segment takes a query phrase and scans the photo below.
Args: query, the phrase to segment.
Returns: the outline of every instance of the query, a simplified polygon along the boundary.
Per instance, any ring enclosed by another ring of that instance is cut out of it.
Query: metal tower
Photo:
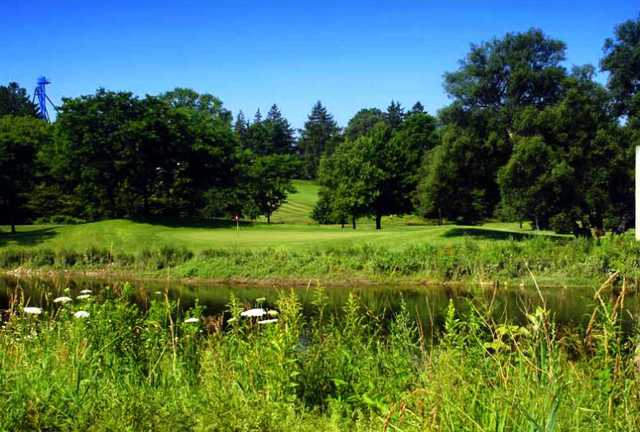
[[[47,101],[57,112],[57,109],[53,103],[47,95],[45,86],[51,82],[45,77],[41,75],[38,79],[36,88],[34,92],[33,101],[37,96],[38,102],[39,112],[39,116],[43,119],[50,121],[49,116],[47,108]]]

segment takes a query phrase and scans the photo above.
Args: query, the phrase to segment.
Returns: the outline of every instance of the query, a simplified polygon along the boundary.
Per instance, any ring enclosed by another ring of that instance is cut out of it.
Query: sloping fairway
[[[314,223],[310,216],[314,206],[318,198],[319,185],[315,182],[310,180],[294,180],[293,184],[297,191],[290,195],[287,202],[283,205],[273,214],[272,219],[275,223],[306,224]]]

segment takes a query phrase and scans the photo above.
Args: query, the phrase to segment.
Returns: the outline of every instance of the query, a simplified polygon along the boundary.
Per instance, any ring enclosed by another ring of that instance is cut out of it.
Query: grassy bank
[[[263,431],[422,430],[462,431],[503,430],[553,431],[558,430],[621,431],[634,430],[640,421],[637,334],[623,334],[620,323],[626,284],[616,285],[620,295],[608,303],[610,286],[600,291],[600,304],[588,329],[557,328],[546,309],[531,311],[528,324],[521,327],[492,321],[487,307],[478,305],[463,317],[451,305],[443,328],[435,339],[427,339],[405,307],[390,320],[364,309],[356,297],[349,297],[340,320],[328,314],[322,290],[317,290],[314,310],[303,318],[299,300],[289,293],[268,304],[242,305],[232,297],[225,315],[205,318],[199,307],[184,311],[159,294],[144,309],[129,303],[126,285],[123,292],[106,291],[64,304],[50,301],[37,316],[17,299],[0,331],[0,430],[188,430]],[[274,311],[260,318],[242,318],[241,311],[252,306]]]
[[[252,240],[241,244],[204,241],[207,236],[225,237],[230,229],[205,227],[177,228],[123,221],[108,221],[92,224],[55,228],[61,230],[53,237],[29,244],[16,244],[5,234],[5,245],[0,248],[0,268],[9,270],[18,268],[114,272],[161,277],[258,280],[265,279],[304,283],[307,279],[319,279],[324,282],[339,281],[404,281],[413,282],[472,281],[477,282],[508,281],[530,281],[530,270],[544,283],[575,284],[596,283],[616,271],[631,279],[640,277],[640,246],[630,237],[609,237],[598,241],[531,234],[515,231],[507,231],[505,226],[463,227],[453,226],[397,226],[381,233],[364,229],[356,233],[336,227],[265,225],[254,226],[244,231],[256,230]]]

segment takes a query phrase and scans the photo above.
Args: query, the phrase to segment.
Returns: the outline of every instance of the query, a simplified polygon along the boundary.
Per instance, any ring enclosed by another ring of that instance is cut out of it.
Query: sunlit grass
[[[535,431],[634,431],[640,419],[636,326],[631,333],[622,331],[621,318],[629,319],[623,298],[629,294],[625,280],[613,278],[596,293],[597,307],[587,329],[560,328],[544,307],[529,311],[526,323],[493,322],[490,303],[471,303],[463,315],[450,302],[444,323],[439,324],[433,336],[427,336],[404,304],[393,316],[368,310],[355,295],[350,295],[339,316],[328,310],[325,291],[315,289],[309,310],[303,315],[301,301],[293,294],[281,293],[278,298],[260,299],[245,305],[232,295],[224,314],[210,317],[200,305],[185,311],[165,296],[152,296],[143,308],[129,303],[130,286],[98,292],[92,302],[43,303],[39,314],[32,314],[19,302],[10,306],[8,319],[0,327],[0,430],[123,430],[340,431],[344,430]],[[263,319],[266,305],[279,317]]]

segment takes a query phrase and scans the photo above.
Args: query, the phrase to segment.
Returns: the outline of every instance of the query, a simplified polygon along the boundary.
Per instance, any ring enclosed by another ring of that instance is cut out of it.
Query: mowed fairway
[[[376,231],[371,220],[359,220],[357,229],[353,230],[349,225],[342,229],[339,225],[325,226],[314,224],[309,215],[317,198],[318,186],[310,181],[295,181],[297,192],[291,195],[288,202],[273,216],[274,222],[269,225],[261,221],[254,223],[242,223],[238,231],[232,221],[200,222],[195,223],[176,221],[141,222],[126,220],[110,220],[78,225],[41,225],[19,226],[17,235],[8,234],[8,226],[1,227],[0,247],[15,246],[19,247],[42,246],[54,249],[83,250],[89,247],[112,248],[116,251],[133,252],[165,246],[184,247],[196,252],[206,249],[231,248],[319,248],[342,247],[360,243],[384,245],[392,249],[423,242],[446,244],[470,238],[479,241],[494,241],[524,234],[515,224],[494,223],[478,227],[417,225],[414,217],[387,217],[383,219],[383,230]]]

